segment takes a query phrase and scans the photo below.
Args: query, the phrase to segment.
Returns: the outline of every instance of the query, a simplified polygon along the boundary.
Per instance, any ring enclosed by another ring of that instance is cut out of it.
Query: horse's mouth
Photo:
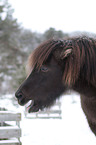
[[[28,109],[26,109],[29,113],[32,112],[38,112],[40,108],[39,107],[39,103],[38,105],[37,101],[32,100],[28,100],[24,98],[20,98],[19,97],[18,102],[21,106],[22,106],[26,105],[24,106]]]
[[[30,100],[25,106],[26,106],[27,110],[29,113],[34,112],[38,112],[39,111],[39,107],[35,102],[34,100]]]

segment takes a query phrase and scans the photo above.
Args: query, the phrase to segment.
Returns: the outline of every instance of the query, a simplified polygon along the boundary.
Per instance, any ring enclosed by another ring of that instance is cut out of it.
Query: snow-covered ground
[[[86,118],[81,108],[80,102],[80,98],[77,94],[73,94],[70,96],[71,95],[66,95],[62,97],[62,119],[27,119],[25,118],[23,113],[24,109],[24,107],[21,107],[17,108],[13,106],[11,102],[12,98],[12,95],[8,95],[3,97],[6,99],[0,99],[0,107],[7,107],[9,110],[20,111],[22,114],[21,129],[22,127],[22,138],[21,136],[22,145],[65,145],[83,145],[81,144],[88,145],[96,145],[96,138],[89,128]],[[9,99],[9,100],[7,99],[8,97]]]

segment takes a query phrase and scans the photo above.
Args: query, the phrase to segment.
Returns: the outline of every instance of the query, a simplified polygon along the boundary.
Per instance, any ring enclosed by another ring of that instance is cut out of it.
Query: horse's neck
[[[82,78],[81,80],[78,80],[72,88],[75,92],[76,91],[82,95],[88,96],[89,97],[96,96],[96,87],[95,87],[90,83],[88,83],[88,82],[84,80],[82,82]]]

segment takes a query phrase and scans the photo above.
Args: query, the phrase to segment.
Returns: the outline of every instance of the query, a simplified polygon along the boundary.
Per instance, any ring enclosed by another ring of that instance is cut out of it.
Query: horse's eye
[[[41,69],[42,72],[47,72],[48,70],[48,68],[44,66],[42,66]]]

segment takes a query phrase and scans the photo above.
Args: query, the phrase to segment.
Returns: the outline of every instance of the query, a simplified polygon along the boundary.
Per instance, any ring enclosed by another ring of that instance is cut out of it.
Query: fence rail
[[[62,119],[62,115],[61,106],[61,102],[58,100],[57,100],[53,107],[45,110],[44,111],[40,111],[36,113],[29,113],[31,114],[27,113],[26,109],[27,110],[25,107],[25,116],[26,118],[35,119],[51,119],[49,118],[58,119]]]
[[[7,111],[0,111],[0,145],[21,145],[20,139],[21,135],[20,123],[21,119],[21,115],[20,113],[16,113]],[[12,123],[10,122],[14,122],[15,124],[16,125],[12,125]],[[6,120],[7,122],[7,123],[5,122]]]

